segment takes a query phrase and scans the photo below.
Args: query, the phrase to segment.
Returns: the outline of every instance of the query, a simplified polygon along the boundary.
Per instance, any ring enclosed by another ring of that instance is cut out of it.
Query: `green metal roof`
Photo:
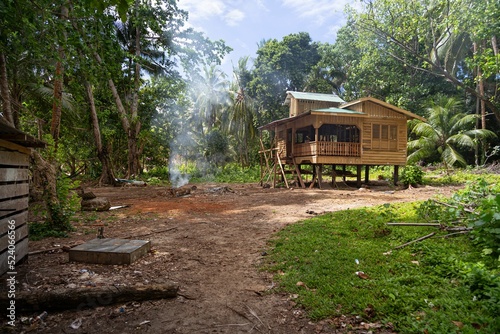
[[[345,101],[335,94],[312,93],[305,92],[287,91],[287,95],[286,99],[284,103],[285,105],[290,103],[291,96],[297,99],[306,100],[310,100],[330,102],[344,103]]]
[[[315,109],[311,111],[314,112],[331,113],[346,114],[351,114],[366,115],[366,113],[351,110],[347,109],[343,109],[331,107],[332,108]]]

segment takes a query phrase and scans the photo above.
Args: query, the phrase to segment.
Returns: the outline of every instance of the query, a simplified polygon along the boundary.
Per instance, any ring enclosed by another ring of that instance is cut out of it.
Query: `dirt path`
[[[32,331],[47,333],[285,333],[343,333],[341,322],[348,323],[349,319],[332,319],[314,323],[308,320],[304,311],[298,308],[288,295],[266,293],[275,286],[271,276],[258,268],[266,251],[266,243],[273,234],[288,224],[325,212],[372,205],[430,198],[439,193],[448,195],[455,189],[426,187],[409,190],[398,190],[380,186],[360,190],[352,188],[328,190],[311,189],[264,189],[256,184],[236,185],[202,184],[185,197],[169,197],[168,189],[157,187],[105,188],[90,189],[98,196],[108,197],[113,205],[130,205],[126,208],[102,213],[88,214],[85,222],[79,222],[77,231],[68,239],[53,239],[30,243],[30,251],[47,248],[60,243],[68,244],[77,240],[89,240],[95,237],[96,227],[92,224],[104,224],[104,236],[112,237],[144,236],[137,239],[152,240],[153,251],[130,266],[109,266],[68,262],[68,253],[60,252],[30,256],[29,260],[18,268],[21,273],[18,278],[20,288],[34,292],[64,287],[115,285],[144,285],[174,281],[181,287],[177,299],[129,303],[122,305],[94,305],[90,309],[65,311],[60,313],[50,312],[45,323]],[[71,329],[69,324],[81,317],[82,323],[78,329]],[[19,332],[29,328],[20,324],[15,330]]]

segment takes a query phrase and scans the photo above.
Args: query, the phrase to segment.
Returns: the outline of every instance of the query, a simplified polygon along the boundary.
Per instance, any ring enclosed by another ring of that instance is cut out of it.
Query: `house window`
[[[323,124],[319,129],[319,141],[339,142],[359,143],[360,134],[359,129],[356,125],[340,124]]]
[[[373,124],[372,129],[372,135],[373,139],[380,139],[380,125],[378,124]]]
[[[377,124],[372,124],[372,148],[375,149],[388,150],[393,151],[397,150],[397,125]]]

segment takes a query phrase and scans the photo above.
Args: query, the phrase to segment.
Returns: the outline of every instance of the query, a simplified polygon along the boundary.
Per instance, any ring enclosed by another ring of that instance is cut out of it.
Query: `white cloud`
[[[226,3],[222,0],[179,0],[178,4],[180,9],[181,8],[189,12],[189,19],[194,21],[208,19],[212,18],[214,16],[221,16],[226,10]]]
[[[292,9],[298,16],[303,18],[312,19],[316,24],[320,25],[329,20],[337,18],[342,14],[344,9],[347,4],[352,4],[353,0],[339,0],[335,1],[327,0],[282,0],[282,4],[284,7]]]
[[[237,9],[233,9],[229,11],[224,15],[224,21],[230,26],[236,26],[246,17],[245,13],[240,10]]]

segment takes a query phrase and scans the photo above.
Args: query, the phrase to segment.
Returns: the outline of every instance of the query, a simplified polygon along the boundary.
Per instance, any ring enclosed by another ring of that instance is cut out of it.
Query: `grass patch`
[[[489,183],[500,183],[500,174],[487,173],[483,168],[478,168],[476,169],[455,169],[447,172],[443,169],[427,170],[423,177],[423,183],[429,185],[441,186],[444,185],[460,185],[464,184],[468,182],[475,182],[478,178],[483,177],[487,177]]]
[[[452,239],[432,238],[387,254],[388,251],[404,243],[437,230],[432,227],[387,227],[386,222],[392,221],[419,222],[415,213],[418,203],[405,203],[337,212],[321,216],[292,225],[279,232],[273,241],[266,269],[276,273],[275,277],[281,290],[298,296],[297,302],[306,309],[311,319],[318,320],[343,315],[358,315],[368,322],[391,323],[396,331],[404,333],[448,333],[452,332],[475,333],[478,329],[485,333],[499,332],[500,325],[495,312],[500,295],[482,298],[472,287],[473,281],[469,264],[479,264],[483,259],[479,251],[473,247],[468,237],[463,235]],[[498,273],[483,267],[486,273],[493,273],[492,285],[498,284]],[[361,270],[370,278],[365,280],[355,274]],[[482,277],[475,283],[486,281]]]

